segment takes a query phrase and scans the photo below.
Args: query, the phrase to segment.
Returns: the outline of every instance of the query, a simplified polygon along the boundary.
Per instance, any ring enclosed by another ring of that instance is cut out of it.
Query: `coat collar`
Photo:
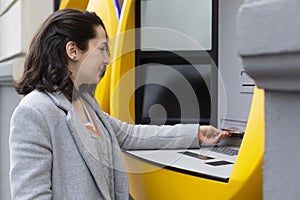
[[[66,112],[70,111],[72,109],[72,105],[71,103],[62,92],[57,92],[49,93],[51,92],[47,92],[45,93],[49,96],[56,106],[60,108]]]
[[[68,112],[68,111],[72,110],[72,104],[66,97],[62,92],[55,92],[53,93],[47,92],[47,94],[52,100],[55,104],[56,106]],[[90,106],[95,109],[98,115],[99,115],[99,110],[101,113],[101,110],[98,104],[95,99],[88,94],[86,93],[84,93],[82,97],[83,97]],[[100,115],[99,117],[101,117]]]

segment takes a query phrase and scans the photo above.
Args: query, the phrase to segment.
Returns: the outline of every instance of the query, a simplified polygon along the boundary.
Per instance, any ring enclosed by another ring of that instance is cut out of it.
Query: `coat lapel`
[[[127,198],[128,194],[128,182],[127,173],[123,160],[120,147],[116,137],[115,138],[114,132],[107,117],[104,112],[103,112],[94,98],[93,98],[89,95],[85,95],[84,97],[86,100],[90,105],[95,110],[97,115],[109,133],[112,144],[113,163],[114,173],[115,195],[115,199],[122,199]],[[125,182],[123,181],[126,180]]]
[[[103,185],[106,181],[105,182],[104,177],[101,173],[103,172],[101,170],[103,167],[99,161],[93,155],[89,150],[82,139],[79,133],[83,132],[87,132],[84,126],[82,126],[82,123],[79,118],[75,112],[72,108],[72,105],[62,93],[48,93],[49,96],[58,107],[63,110],[66,114],[66,119],[71,133],[74,140],[83,159],[91,173],[97,185],[100,192],[103,197],[103,199],[111,199],[110,194],[106,191],[108,190],[103,190]]]

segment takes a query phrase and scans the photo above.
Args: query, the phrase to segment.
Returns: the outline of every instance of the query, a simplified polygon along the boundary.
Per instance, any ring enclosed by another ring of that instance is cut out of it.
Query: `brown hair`
[[[96,33],[95,26],[100,25],[106,32],[105,27],[101,19],[93,12],[74,10],[76,9],[64,9],[55,12],[46,19],[32,40],[25,62],[23,75],[19,81],[15,83],[15,88],[18,93],[25,95],[36,89],[42,91],[53,92],[62,91],[71,101],[73,94],[74,84],[70,78],[71,73],[68,69],[68,60],[65,48],[67,43],[70,41],[76,42],[78,48],[84,51],[88,49],[88,41],[96,37]]]

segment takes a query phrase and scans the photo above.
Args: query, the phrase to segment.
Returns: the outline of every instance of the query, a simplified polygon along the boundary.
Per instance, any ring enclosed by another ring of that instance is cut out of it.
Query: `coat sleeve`
[[[12,200],[45,199],[52,199],[51,183],[52,155],[50,135],[48,128],[42,115],[38,110],[28,106],[21,106],[19,105],[14,112],[11,119],[11,124],[9,144],[10,148],[10,181]]]
[[[199,148],[199,141],[198,137],[199,125],[197,124],[179,124],[172,126],[165,125],[161,126],[153,125],[136,125],[128,124],[112,117],[105,113],[105,116],[111,125],[120,145],[121,149],[168,149],[191,148]]]

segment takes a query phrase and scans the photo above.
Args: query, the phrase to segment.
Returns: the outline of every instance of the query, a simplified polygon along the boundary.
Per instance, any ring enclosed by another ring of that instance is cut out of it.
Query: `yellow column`
[[[89,0],[62,0],[60,4],[60,5],[59,9],[70,8],[76,8],[82,10],[86,10],[86,8],[88,4]]]
[[[87,10],[96,12],[98,16],[102,19],[109,37],[110,41],[111,55],[115,48],[115,42],[114,42],[117,29],[118,25],[117,14],[116,16],[115,6],[113,0],[90,0],[87,7]],[[110,104],[111,98],[110,100],[111,88],[111,78],[112,64],[108,65],[110,66],[107,66],[107,70],[105,75],[102,79],[98,85],[95,93],[95,97],[99,103],[102,109],[103,110],[108,113],[111,114],[110,108]],[[111,64],[113,62],[113,58],[111,56]]]

